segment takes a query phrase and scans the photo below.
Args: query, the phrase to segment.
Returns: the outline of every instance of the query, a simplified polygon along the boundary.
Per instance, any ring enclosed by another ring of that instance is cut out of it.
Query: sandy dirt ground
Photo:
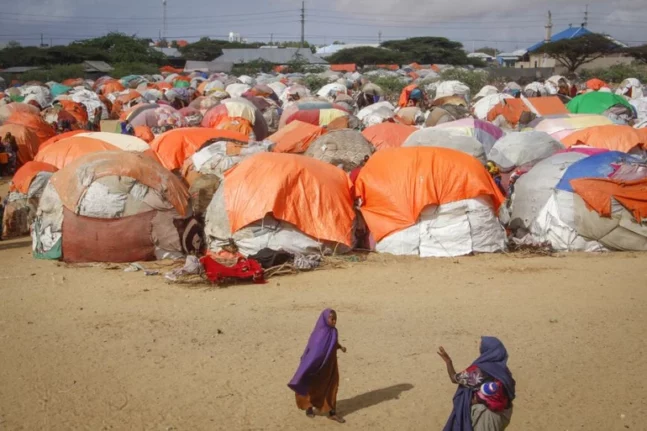
[[[518,394],[510,430],[647,430],[647,382],[642,376],[645,367],[647,315],[647,255],[627,253],[535,257],[498,255],[426,260],[372,255],[367,262],[351,263],[349,267],[275,278],[265,285],[239,285],[221,289],[167,284],[162,277],[91,267],[71,268],[57,262],[33,260],[28,238],[0,242],[0,430],[292,430],[325,429],[374,430],[440,430],[451,409],[454,388],[436,351],[443,344],[459,369],[477,357],[480,335],[497,335],[507,345]],[[325,306],[338,309],[340,338],[349,353],[339,355],[341,379],[338,410],[349,422],[341,426],[321,417],[311,420],[296,408],[293,394],[287,387],[317,316]]]

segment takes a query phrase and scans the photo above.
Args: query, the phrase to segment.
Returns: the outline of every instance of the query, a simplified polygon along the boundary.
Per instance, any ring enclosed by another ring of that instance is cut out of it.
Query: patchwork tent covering
[[[609,118],[602,115],[590,114],[568,114],[566,115],[561,115],[541,117],[532,121],[525,130],[533,129],[534,130],[548,133],[554,138],[560,141],[576,131],[596,126],[610,125],[614,124]]]
[[[184,222],[189,215],[188,192],[182,181],[154,161],[139,154],[120,151],[112,152],[108,151],[88,154],[76,160],[52,176],[41,197],[32,235],[34,252],[37,257],[58,258],[71,262],[128,262],[181,256],[200,243],[198,239],[185,237],[178,226],[187,226]]]
[[[503,130],[496,126],[490,123],[476,119],[469,118],[443,123],[434,127],[444,129],[455,135],[461,135],[475,137],[484,147],[487,154],[489,152],[496,142],[504,136]]]
[[[289,124],[268,137],[269,141],[275,144],[273,148],[273,152],[288,153],[292,153],[301,154],[307,151],[311,143],[326,133],[326,130],[322,127],[299,121],[294,121]]]
[[[576,145],[585,145],[593,147],[626,152],[644,153],[647,146],[647,129],[636,129],[630,126],[614,125],[602,126],[592,127],[575,132],[561,141],[568,147]]]
[[[543,160],[564,149],[564,145],[544,132],[529,131],[527,132],[513,132],[506,135],[496,142],[490,151],[487,158],[495,163],[499,167],[502,172],[508,172],[520,166],[531,166],[542,160]]]
[[[486,154],[484,146],[479,141],[472,137],[453,133],[449,130],[436,128],[426,128],[417,131],[410,135],[401,147],[433,147],[448,148],[460,151],[470,155],[482,163],[486,164]]]
[[[385,122],[365,128],[362,132],[362,135],[374,146],[376,150],[380,150],[399,147],[418,129],[412,126],[390,122]]]

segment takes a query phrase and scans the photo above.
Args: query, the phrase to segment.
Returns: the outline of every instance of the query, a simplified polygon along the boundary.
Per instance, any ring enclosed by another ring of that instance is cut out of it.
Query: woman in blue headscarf
[[[443,347],[439,348],[438,355],[445,361],[450,380],[454,383],[459,385],[453,399],[454,408],[443,431],[502,431],[508,426],[512,413],[512,403],[515,397],[515,382],[510,371],[507,366],[508,354],[502,342],[494,337],[481,337],[480,356],[468,368],[461,372],[456,373],[451,359]]]

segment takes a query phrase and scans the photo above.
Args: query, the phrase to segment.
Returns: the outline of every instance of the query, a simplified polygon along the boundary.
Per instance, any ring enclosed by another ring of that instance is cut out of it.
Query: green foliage
[[[20,42],[14,40],[10,40],[6,45],[6,48],[14,48],[19,47],[21,46]]]
[[[164,56],[148,46],[148,41],[117,33],[111,33],[103,37],[75,42],[67,46],[55,46],[47,48],[42,48],[31,46],[13,46],[0,50],[0,66],[5,68],[17,66],[44,66],[49,67],[57,65],[76,64],[86,61],[105,61],[109,63],[130,62],[135,62],[161,64],[164,62]]]
[[[634,58],[639,62],[642,63],[647,63],[647,45],[643,45],[641,46],[625,48],[624,52]]]
[[[440,37],[416,37],[403,40],[395,40],[383,42],[382,47],[387,48],[400,53],[403,55],[403,62],[408,63],[416,62],[420,64],[442,64],[463,65],[468,64],[468,59],[461,43]]]
[[[583,70],[579,73],[580,79],[587,80],[594,78],[598,78],[609,83],[621,83],[624,79],[632,77],[637,79],[642,82],[647,82],[647,66],[636,63],[629,65],[614,65],[607,68],[599,69],[587,69]]]
[[[370,81],[382,88],[388,97],[398,96],[407,84],[404,80],[398,77],[376,77]]]
[[[169,42],[165,39],[161,39],[158,43],[158,45],[157,46],[161,48],[168,48],[169,46]]]
[[[609,54],[619,52],[620,48],[605,35],[593,33],[582,36],[572,39],[565,39],[558,41],[544,44],[534,52],[546,54],[556,59],[567,69],[569,73],[573,73],[581,66]]]
[[[177,49],[179,46],[177,40],[173,40],[172,42],[171,40],[170,47],[173,48]]]
[[[389,49],[369,47],[359,47],[353,48],[341,49],[326,59],[332,64],[344,64],[353,63],[361,67],[368,65],[389,64],[402,64],[404,60],[403,54]]]
[[[441,72],[441,80],[447,81],[450,80],[456,80],[462,82],[469,87],[472,95],[474,95],[489,83],[489,74],[484,71],[470,71],[462,69],[449,69]]]
[[[255,75],[262,72],[267,73],[271,72],[274,66],[272,63],[265,60],[259,59],[247,63],[239,65],[235,65],[232,70],[232,74],[237,76],[244,75]]]
[[[313,74],[314,75],[309,75],[305,77],[305,86],[309,88],[311,92],[315,92],[321,88],[329,82],[327,78],[319,75]]]

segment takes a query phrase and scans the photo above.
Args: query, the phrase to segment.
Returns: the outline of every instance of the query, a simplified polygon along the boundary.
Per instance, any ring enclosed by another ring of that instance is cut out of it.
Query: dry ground
[[[346,268],[275,278],[265,285],[240,285],[222,289],[169,285],[160,277],[91,267],[69,268],[55,262],[33,260],[27,238],[0,243],[0,430],[295,430],[344,428],[350,430],[440,430],[450,410],[454,389],[435,350],[442,344],[461,368],[476,358],[479,335],[496,335],[504,341],[510,353],[510,366],[518,383],[518,396],[510,430],[646,430],[647,405],[644,367],[647,320],[647,255],[625,253],[528,258],[500,255],[445,259],[406,259],[372,255],[368,262],[353,264]],[[349,353],[340,355],[341,380],[338,410],[349,422],[342,426],[320,418],[311,421],[295,408],[294,397],[287,386],[320,310],[327,307],[338,309],[340,336]]]

